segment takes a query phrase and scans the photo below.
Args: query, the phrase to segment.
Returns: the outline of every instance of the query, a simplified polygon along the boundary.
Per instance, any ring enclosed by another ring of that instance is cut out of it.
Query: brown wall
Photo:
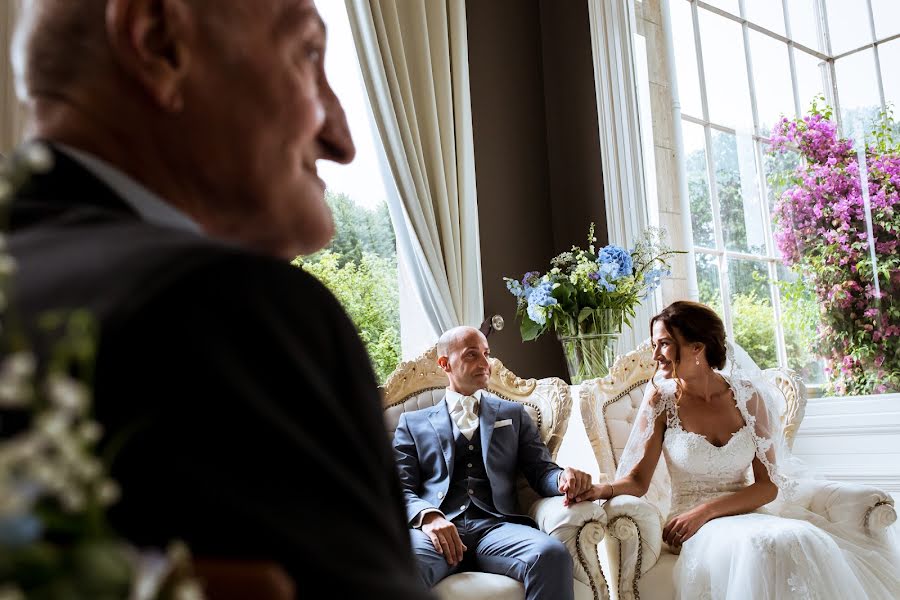
[[[529,270],[548,270],[550,258],[575,244],[584,245],[590,221],[597,223],[600,242],[605,242],[605,219],[587,2],[548,0],[467,0],[468,44],[485,311],[487,315],[502,314],[508,327],[490,337],[492,352],[516,373],[526,377],[567,376],[560,345],[551,333],[534,342],[522,343],[515,317],[515,300],[507,291],[502,277],[520,277]]]

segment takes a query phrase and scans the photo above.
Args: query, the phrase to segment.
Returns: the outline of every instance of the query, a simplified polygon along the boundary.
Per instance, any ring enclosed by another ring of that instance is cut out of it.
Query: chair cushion
[[[525,592],[523,584],[511,578],[501,575],[482,572],[465,572],[452,575],[439,582],[433,589],[442,600],[484,600],[489,598],[493,600],[524,600]]]

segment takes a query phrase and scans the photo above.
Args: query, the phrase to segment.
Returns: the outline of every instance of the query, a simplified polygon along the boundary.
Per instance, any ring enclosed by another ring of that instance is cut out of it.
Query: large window
[[[889,324],[900,318],[900,309],[892,303],[890,282],[900,275],[896,265],[877,260],[892,253],[873,241],[869,263],[859,262],[861,286],[878,280],[862,272],[882,269],[881,298],[870,289],[867,307],[847,306],[847,332],[827,323],[822,299],[824,279],[804,277],[800,268],[789,268],[784,259],[784,229],[802,224],[787,223],[777,204],[785,191],[799,184],[794,168],[808,164],[800,151],[770,152],[770,140],[783,116],[791,120],[807,116],[815,98],[818,111],[837,126],[837,136],[854,137],[856,147],[877,145],[872,130],[883,110],[900,101],[900,79],[895,68],[900,59],[900,1],[886,0],[673,0],[668,3],[681,114],[684,165],[699,299],[717,308],[730,334],[762,367],[789,366],[800,373],[813,390],[833,395],[899,391],[890,374],[900,375],[897,345],[879,345],[887,334],[899,335]],[[866,247],[872,239],[872,213],[868,209],[858,229],[845,232]],[[854,365],[838,360],[840,352],[825,352],[845,335]],[[852,368],[865,369],[869,376],[865,382],[852,379]],[[867,336],[876,340],[869,346],[853,346]],[[848,280],[857,276],[854,265],[846,265]],[[888,155],[897,150],[889,140],[883,144]],[[896,196],[896,182],[884,188]],[[839,203],[842,194],[834,190],[832,200]]]
[[[357,150],[356,158],[347,166],[321,160],[317,165],[319,174],[326,183],[326,197],[334,217],[336,234],[328,248],[311,256],[299,258],[294,262],[319,278],[337,297],[354,323],[369,353],[377,377],[381,383],[397,365],[401,357],[398,267],[394,232],[388,210],[386,186],[394,184],[384,176],[380,158],[383,148],[373,129],[371,111],[360,73],[360,68],[344,3],[330,0],[317,0],[317,7],[327,27],[326,73],[347,114],[348,122]]]

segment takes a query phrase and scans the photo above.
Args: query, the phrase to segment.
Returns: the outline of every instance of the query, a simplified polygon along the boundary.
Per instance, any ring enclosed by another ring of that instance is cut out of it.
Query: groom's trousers
[[[535,528],[520,524],[507,522],[472,505],[452,521],[456,526],[463,543],[468,548],[462,562],[453,567],[449,565],[443,555],[438,553],[429,537],[419,529],[410,529],[413,548],[423,580],[427,586],[432,587],[444,578],[464,568],[468,570],[494,573],[504,575],[523,582],[526,592],[526,600],[574,600],[573,565],[571,556],[563,543]]]

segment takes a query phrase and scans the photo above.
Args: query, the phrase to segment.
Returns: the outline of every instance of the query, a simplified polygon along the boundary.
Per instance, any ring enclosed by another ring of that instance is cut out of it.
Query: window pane
[[[738,0],[706,0],[708,4],[714,6],[732,14],[739,16],[739,5]]]
[[[883,85],[886,103],[893,103],[895,109],[900,109],[900,76],[897,75],[897,65],[900,64],[900,38],[879,46],[879,60],[881,68]]]
[[[728,133],[714,132],[712,140],[712,151],[715,164],[715,176],[721,222],[725,246],[728,250],[759,254],[765,254],[765,237],[760,206],[760,197],[752,138],[748,136],[736,136]]]
[[[808,386],[820,387],[825,383],[824,370],[824,362],[816,355],[817,331],[819,320],[819,308],[814,292],[807,282],[782,264],[777,264],[782,323],[788,362],[788,367],[796,371]]]
[[[335,236],[325,251],[297,259],[295,263],[317,278],[333,292],[355,325],[368,351],[378,380],[383,382],[401,360],[400,310],[401,297],[408,299],[412,295],[402,293],[398,277],[398,263],[394,233],[387,205],[387,188],[393,189],[393,181],[383,178],[380,157],[384,150],[374,131],[370,107],[363,83],[348,17],[343,3],[319,0],[316,7],[328,27],[329,45],[325,66],[330,82],[347,111],[347,119],[357,151],[354,161],[346,166],[324,160],[318,163],[319,174],[326,183],[326,198],[335,222]]]
[[[824,50],[820,42],[816,5],[816,0],[788,0],[788,6],[789,18],[791,25],[791,38],[797,42],[811,49],[822,52]]]
[[[892,153],[869,160],[868,184],[873,210],[867,214],[860,190],[859,173],[844,164],[844,139],[834,138],[831,123],[812,128],[816,135],[804,134],[807,140],[815,138],[815,144],[803,143],[799,146],[806,159],[802,164],[802,177],[797,178],[776,208],[775,233],[788,269],[779,269],[783,324],[788,356],[797,351],[795,368],[811,370],[809,377],[821,377],[802,351],[811,335],[809,321],[815,314],[817,332],[810,350],[824,359],[825,394],[856,395],[900,390],[900,307],[897,299],[900,283],[900,260],[897,253],[898,201],[890,179],[894,169]],[[872,267],[868,220],[876,236],[874,247],[878,267]],[[810,290],[791,285],[794,275]],[[876,293],[874,273],[878,273],[881,296]],[[858,139],[857,144],[868,145],[866,139]]]
[[[877,39],[882,39],[895,34],[900,33],[900,4],[895,0],[871,0],[874,16],[876,35]]]
[[[673,41],[677,75],[678,92],[683,113],[699,118],[703,117],[700,92],[694,33],[690,3],[678,0],[670,3],[673,34]]]
[[[804,114],[808,111],[814,97],[824,94],[827,69],[827,63],[814,56],[795,48],[794,54],[800,109]]]
[[[784,153],[773,154],[767,152],[764,146],[762,152],[765,168],[767,191],[767,212],[770,216],[775,214],[776,203],[780,201],[785,191],[791,187],[792,183],[791,178],[796,168],[801,163],[801,156],[796,152],[789,151]],[[775,256],[782,257],[778,244],[774,244]]]
[[[795,114],[787,45],[766,35],[751,30],[749,35],[750,41],[757,107],[759,134],[766,136],[779,118],[784,115],[792,118]]]
[[[785,30],[782,4],[781,0],[753,0],[745,3],[746,16],[748,20],[780,35],[785,35]]]
[[[683,120],[682,127],[687,179],[694,245],[709,248],[716,248],[714,233],[710,196],[704,131],[703,127]]]
[[[842,0],[825,0],[831,43],[832,55],[837,55],[860,47],[872,42],[867,6],[866,2]]]
[[[774,317],[768,280],[768,271],[765,262],[734,259],[728,259],[728,274],[730,286],[730,295],[733,335],[737,343],[750,355],[760,368],[768,368],[777,366],[777,356]]]
[[[836,61],[835,66],[844,135],[848,137],[858,137],[857,131],[869,131],[873,119],[880,110],[880,99],[878,91],[873,51],[870,49],[856,53]]]
[[[740,25],[726,18],[700,10],[699,17],[707,94],[711,122],[734,128],[748,130],[752,127],[752,119],[742,29]]]
[[[710,306],[721,314],[722,310],[721,289],[717,257],[699,252],[695,254],[696,260],[696,266],[699,294],[699,301]]]

